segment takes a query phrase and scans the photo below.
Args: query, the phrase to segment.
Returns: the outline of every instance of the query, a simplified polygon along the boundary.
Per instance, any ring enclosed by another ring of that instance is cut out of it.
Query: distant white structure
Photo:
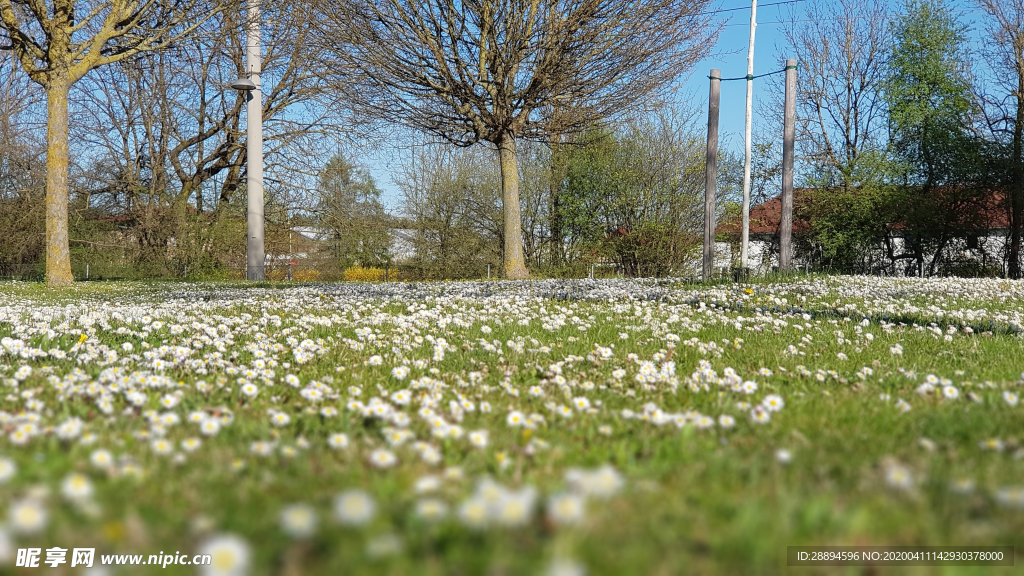
[[[309,226],[296,226],[291,228],[291,232],[307,240],[319,242],[329,240],[332,236],[332,232],[328,229]]]
[[[289,253],[278,257],[285,259],[305,259],[311,257],[310,254],[319,244],[322,251],[334,236],[332,229],[310,226],[294,226],[290,230],[297,242],[292,243]],[[390,228],[388,232],[390,239],[389,252],[392,263],[403,263],[414,259],[416,255],[415,244],[415,229]]]
[[[395,263],[404,263],[415,259],[416,255],[415,239],[416,229],[401,229],[393,228],[388,230],[390,237],[389,253],[391,257],[391,261]]]

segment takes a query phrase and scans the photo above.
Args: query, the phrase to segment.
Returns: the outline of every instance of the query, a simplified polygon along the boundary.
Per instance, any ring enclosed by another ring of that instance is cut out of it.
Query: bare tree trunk
[[[1024,158],[1022,158],[1022,146],[1024,138],[1024,96],[1024,65],[1018,71],[1018,84],[1017,107],[1012,140],[1012,174],[1010,196],[1010,223],[1011,231],[1008,270],[1009,278],[1017,279],[1021,277],[1020,255],[1024,212]]]
[[[936,274],[937,267],[941,262],[945,248],[949,241],[947,238],[943,238],[940,242],[928,266],[928,276],[932,276]]]
[[[53,287],[71,284],[74,280],[71,269],[68,232],[68,177],[69,147],[68,98],[71,82],[67,77],[61,78],[54,74],[47,88],[47,104],[48,112],[47,127],[46,182],[46,281],[48,286]]]
[[[518,177],[518,170],[514,135],[506,135],[497,143],[502,179],[502,194],[504,229],[504,260],[503,265],[505,274],[508,279],[524,279],[529,278],[529,272],[525,265],[522,243],[521,211],[520,207]]]
[[[551,153],[550,162],[549,201],[550,235],[550,265],[555,266],[561,266],[563,259],[563,242],[562,209],[560,196],[562,181],[564,177],[564,160],[565,152],[562,146],[560,134],[555,134],[550,146]]]
[[[171,199],[171,223],[168,231],[175,240],[174,249],[170,264],[175,270],[178,265],[187,266],[197,259],[198,254],[194,249],[194,238],[189,216],[189,206],[188,201],[192,194],[193,190],[197,190],[196,186],[190,182],[185,182],[180,193]]]

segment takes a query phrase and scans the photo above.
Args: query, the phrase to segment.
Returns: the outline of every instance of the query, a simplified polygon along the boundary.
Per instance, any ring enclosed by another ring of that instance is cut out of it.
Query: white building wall
[[[733,253],[731,245],[727,242],[714,242],[713,275],[729,275],[731,270],[733,257]],[[702,256],[698,254],[698,258],[695,260],[691,269],[691,276],[695,278],[701,277],[703,270]]]
[[[1008,241],[1007,235],[999,230],[978,238],[977,248],[968,248],[966,238],[958,238],[953,240],[944,248],[943,253],[946,260],[967,261],[974,261],[986,266],[998,267],[1005,275],[1005,266],[1003,259]],[[916,261],[912,259],[897,260],[895,276],[915,276],[919,274]],[[898,255],[904,254],[910,251],[907,240],[901,237],[892,238],[893,248],[893,254]],[[926,274],[934,258],[934,253],[925,255],[923,266]],[[880,251],[883,256],[887,258],[883,247]]]

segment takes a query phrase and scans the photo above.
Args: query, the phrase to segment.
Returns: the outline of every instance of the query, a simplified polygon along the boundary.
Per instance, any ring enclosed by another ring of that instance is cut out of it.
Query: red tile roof
[[[781,217],[781,195],[750,208],[750,221],[749,230],[750,234],[778,234]],[[719,223],[716,228],[716,234],[740,234],[742,221],[738,217]],[[794,193],[794,212],[807,201],[806,189],[796,189]],[[810,228],[806,221],[794,217],[793,224],[793,232],[805,232]]]
[[[781,195],[752,207],[750,211],[750,234],[778,235],[781,216]],[[986,198],[980,210],[981,228],[995,229],[1008,227],[1008,215],[1004,206],[1004,198],[1002,192],[995,192]],[[809,222],[796,217],[811,199],[807,188],[794,190],[794,208],[793,233],[805,232],[809,230]],[[716,227],[716,234],[740,234],[741,222],[739,216],[719,223]],[[888,224],[891,229],[906,228],[902,221]]]

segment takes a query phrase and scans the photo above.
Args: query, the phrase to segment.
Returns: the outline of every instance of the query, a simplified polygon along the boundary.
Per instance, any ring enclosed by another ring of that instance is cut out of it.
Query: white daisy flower
[[[585,512],[585,499],[580,495],[569,493],[551,495],[547,507],[548,515],[555,524],[564,525],[572,525],[577,524],[583,519]]]
[[[88,499],[93,493],[93,488],[92,484],[87,477],[79,473],[72,473],[65,478],[61,485],[61,492],[66,499],[78,501]]]
[[[196,554],[211,555],[211,564],[199,565],[199,573],[205,576],[246,576],[249,572],[251,557],[251,549],[247,542],[239,536],[231,534],[224,534],[215,536],[206,541],[197,549]]]
[[[180,445],[183,450],[187,452],[193,452],[199,448],[202,443],[200,439],[192,437],[181,441]]]
[[[484,430],[478,430],[470,433],[469,438],[470,442],[474,447],[482,449],[487,447],[488,443],[488,431]]]
[[[366,492],[359,490],[348,490],[337,495],[334,502],[335,516],[340,523],[347,526],[363,526],[372,520],[376,512],[376,505],[372,498]]]
[[[1002,396],[1006,404],[1012,407],[1017,406],[1019,401],[1018,395],[1010,391],[1004,391]]]
[[[342,433],[333,433],[328,438],[328,444],[331,448],[336,449],[341,449],[349,447],[349,439],[347,435]]]
[[[307,504],[294,504],[286,507],[282,510],[280,518],[280,524],[283,531],[293,538],[301,539],[310,537],[315,533],[317,526],[317,516],[313,507]]]
[[[13,503],[10,505],[7,525],[14,533],[18,534],[29,535],[38,533],[46,526],[48,519],[48,514],[46,510],[38,500],[31,498],[27,498]]]
[[[448,514],[448,507],[443,501],[435,498],[429,498],[418,501],[415,506],[414,511],[415,515],[421,519],[428,522],[436,522],[441,520]]]
[[[914,480],[910,470],[906,467],[897,463],[891,463],[885,467],[884,475],[886,483],[891,487],[903,490],[907,490],[913,487]]]
[[[0,457],[0,484],[5,484],[17,473],[17,466],[14,461],[6,457]]]
[[[375,449],[369,456],[369,462],[375,467],[381,469],[389,468],[395,465],[398,461],[395,455],[390,451],[383,449]]]
[[[221,425],[220,419],[210,418],[203,421],[200,425],[200,433],[206,436],[215,436],[219,432]]]
[[[151,443],[151,447],[154,452],[159,455],[166,455],[170,454],[173,450],[173,444],[169,441],[162,438],[157,438]]]
[[[761,405],[767,410],[771,412],[778,412],[784,407],[785,403],[782,397],[774,394],[770,394],[763,399]]]

